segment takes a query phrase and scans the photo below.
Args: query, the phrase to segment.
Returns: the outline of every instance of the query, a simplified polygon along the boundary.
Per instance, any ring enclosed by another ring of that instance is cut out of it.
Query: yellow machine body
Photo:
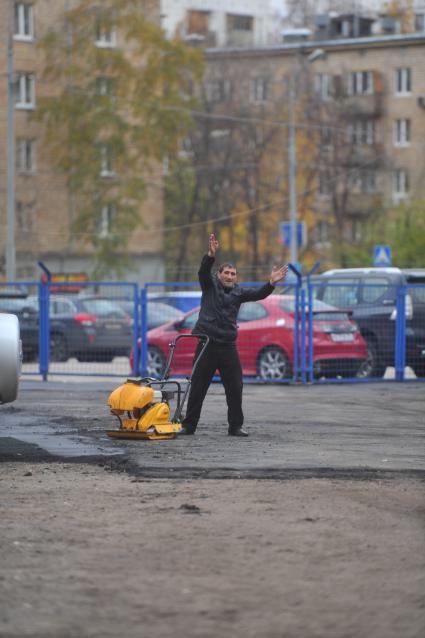
[[[168,439],[173,438],[181,431],[181,425],[170,421],[170,408],[161,390],[155,390],[151,387],[140,385],[131,381],[127,381],[111,393],[107,401],[112,413],[119,419],[120,425],[119,430],[108,430],[107,435],[113,438],[142,439]]]

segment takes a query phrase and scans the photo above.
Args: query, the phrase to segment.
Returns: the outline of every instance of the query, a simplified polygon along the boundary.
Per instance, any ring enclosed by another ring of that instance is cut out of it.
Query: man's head
[[[233,264],[226,262],[221,265],[217,273],[217,276],[221,283],[225,288],[232,288],[236,284],[237,280],[237,274],[235,266]]]

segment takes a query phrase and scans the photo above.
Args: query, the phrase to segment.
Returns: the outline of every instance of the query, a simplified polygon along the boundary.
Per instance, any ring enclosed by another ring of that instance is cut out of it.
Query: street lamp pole
[[[14,3],[10,2],[11,14],[9,24],[8,49],[7,56],[7,76],[8,94],[7,125],[8,129],[7,134],[7,230],[6,253],[6,277],[7,281],[15,281],[16,275],[16,258],[15,235],[15,157],[14,104],[14,64],[13,59]]]
[[[297,168],[296,155],[296,144],[294,120],[294,85],[293,76],[289,76],[288,109],[288,178],[289,200],[290,228],[290,259],[291,263],[296,264],[298,260],[297,229],[297,202],[296,179]]]

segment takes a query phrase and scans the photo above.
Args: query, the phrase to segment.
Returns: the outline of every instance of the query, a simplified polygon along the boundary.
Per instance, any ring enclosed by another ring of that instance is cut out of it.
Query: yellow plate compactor
[[[209,341],[207,335],[180,334],[170,344],[169,356],[164,371],[162,379],[158,380],[150,377],[138,378],[128,378],[126,382],[113,391],[109,396],[108,403],[112,413],[117,417],[120,425],[118,430],[107,430],[107,436],[114,438],[159,440],[175,438],[181,430],[181,417],[184,404],[188,395],[194,371]],[[183,338],[198,339],[198,345],[191,375],[187,379],[186,388],[182,389],[181,381],[168,379],[177,342]],[[172,418],[169,401],[176,398],[176,407]]]

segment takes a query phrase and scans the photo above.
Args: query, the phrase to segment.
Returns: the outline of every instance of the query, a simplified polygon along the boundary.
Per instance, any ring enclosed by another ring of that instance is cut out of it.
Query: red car
[[[294,314],[295,301],[293,296],[275,294],[263,300],[242,304],[238,317],[238,335],[237,344],[240,355],[244,375],[258,377],[264,380],[278,380],[291,378],[294,359]],[[316,377],[352,377],[356,376],[367,357],[367,348],[355,322],[351,320],[347,312],[339,310],[315,299],[313,309],[313,352],[314,372]],[[198,318],[199,308],[185,314],[182,320],[170,322],[148,331],[148,375],[157,377],[161,375],[168,353],[169,342],[178,334],[191,332]],[[184,340],[179,343],[175,353],[171,373],[177,375],[189,375],[191,370],[195,345]]]

